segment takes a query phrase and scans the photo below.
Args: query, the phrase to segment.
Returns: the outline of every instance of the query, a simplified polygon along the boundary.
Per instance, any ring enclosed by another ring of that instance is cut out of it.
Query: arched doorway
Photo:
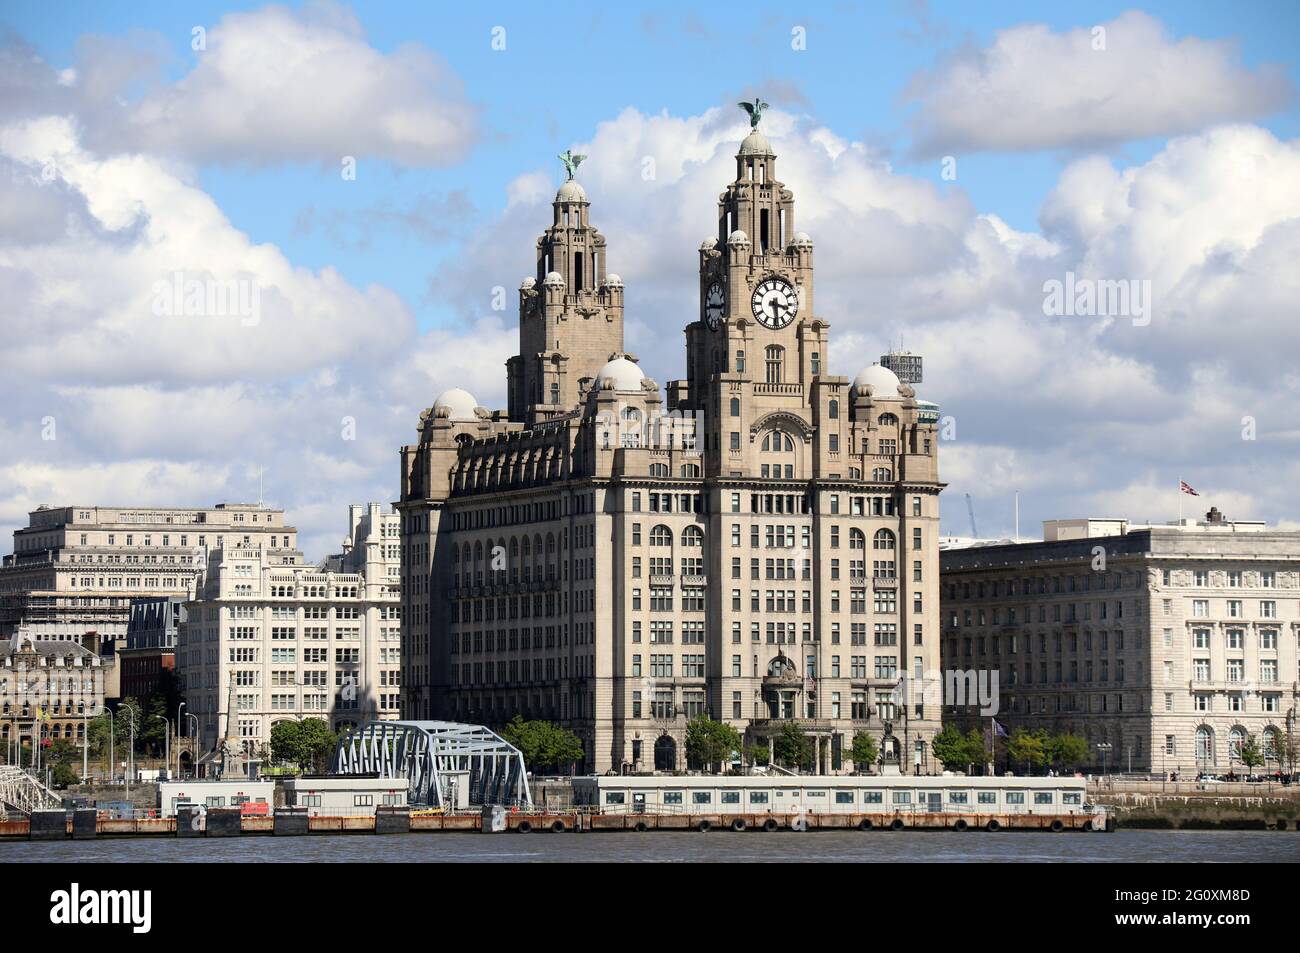
[[[675,740],[665,733],[656,740],[654,748],[655,771],[676,771],[677,756],[676,751],[677,747]]]

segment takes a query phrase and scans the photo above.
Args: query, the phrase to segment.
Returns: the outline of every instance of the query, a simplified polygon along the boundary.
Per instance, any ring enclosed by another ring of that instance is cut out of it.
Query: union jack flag
[[[1194,496],[1200,495],[1194,488],[1184,481],[1180,481],[1180,491]]]

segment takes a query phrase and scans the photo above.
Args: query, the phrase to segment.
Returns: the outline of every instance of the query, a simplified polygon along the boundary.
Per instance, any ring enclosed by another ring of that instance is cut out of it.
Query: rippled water
[[[1300,835],[1294,832],[1136,831],[1089,834],[946,832],[686,832],[526,834],[447,833],[326,835],[276,838],[265,836],[219,839],[142,838],[83,842],[0,842],[0,864],[30,862],[282,862],[315,863],[380,862],[672,862],[713,861],[747,863],[780,862],[970,862],[993,861],[1048,862],[1294,862],[1300,858]]]

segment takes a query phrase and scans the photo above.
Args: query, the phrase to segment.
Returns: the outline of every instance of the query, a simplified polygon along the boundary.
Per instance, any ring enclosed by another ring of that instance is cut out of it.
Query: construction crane
[[[978,539],[978,533],[976,527],[975,517],[971,495],[967,492],[965,495],[971,527],[972,538]]]

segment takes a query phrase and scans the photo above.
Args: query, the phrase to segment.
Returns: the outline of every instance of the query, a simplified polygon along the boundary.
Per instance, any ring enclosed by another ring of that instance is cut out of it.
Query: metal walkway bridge
[[[378,773],[379,777],[405,779],[408,783],[408,802],[452,809],[467,799],[471,805],[498,804],[533,809],[522,752],[484,726],[438,721],[381,721],[369,723],[339,740],[333,763],[333,773]],[[460,788],[453,798],[453,785]]]
[[[14,766],[0,766],[0,819],[5,819],[9,810],[28,815],[35,810],[59,808],[62,804],[61,798],[26,771]]]

